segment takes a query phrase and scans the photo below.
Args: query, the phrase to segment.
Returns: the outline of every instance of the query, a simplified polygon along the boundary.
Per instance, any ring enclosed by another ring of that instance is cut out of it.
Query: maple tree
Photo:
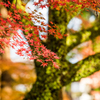
[[[37,16],[36,12],[38,11],[34,10],[31,15],[31,13],[28,14],[26,13],[22,4],[20,4],[22,9],[19,8],[16,2],[15,3],[15,4],[11,3],[7,0],[2,0],[4,1],[0,3],[3,7],[5,6],[8,10],[6,18],[3,15],[1,11],[0,22],[0,51],[2,53],[5,51],[3,50],[6,46],[10,46],[13,48],[20,47],[20,49],[18,49],[16,53],[21,56],[27,55],[28,56],[30,60],[35,60],[36,69],[37,75],[37,80],[35,84],[33,85],[32,89],[26,96],[24,100],[34,100],[32,99],[39,100],[59,100],[60,89],[64,86],[73,81],[77,81],[83,77],[85,77],[93,73],[98,70],[99,70],[99,60],[95,58],[100,58],[99,54],[86,58],[83,62],[79,62],[76,64],[71,64],[67,61],[65,59],[66,54],[74,47],[79,44],[88,40],[88,39],[83,40],[85,41],[81,41],[80,36],[82,39],[82,35],[79,31],[79,33],[71,34],[70,36],[76,36],[77,42],[71,41],[71,45],[66,44],[66,40],[69,36],[67,37],[67,31],[66,27],[69,21],[73,16],[77,15],[78,12],[86,8],[91,8],[99,12],[99,5],[100,1],[98,0],[98,2],[95,0],[63,0],[57,1],[59,0],[48,0],[46,4],[42,5],[43,0],[39,0],[39,2],[35,2],[34,4],[35,6],[39,5],[38,6],[43,9],[46,6],[50,8],[49,24],[45,24],[44,21],[40,22],[40,18],[41,19],[45,20],[40,13]],[[89,35],[89,39],[93,39],[97,36],[99,35],[98,30],[95,30],[93,27],[87,30],[93,32],[95,31],[97,33]],[[23,31],[24,35],[28,41],[28,43],[24,42],[22,37],[18,34],[17,30],[19,30],[19,29]],[[43,42],[39,37],[39,31],[43,32],[47,32],[49,34],[47,35],[41,35],[46,41],[47,42]],[[34,25],[34,23],[40,23],[43,27]],[[24,45],[26,45],[29,43],[30,47],[25,48]],[[48,26],[49,30],[46,30],[44,26]],[[34,18],[35,22],[31,22],[32,18]],[[13,41],[8,37],[12,36]],[[84,69],[86,68],[85,72],[84,73]],[[97,25],[98,27],[98,22]]]

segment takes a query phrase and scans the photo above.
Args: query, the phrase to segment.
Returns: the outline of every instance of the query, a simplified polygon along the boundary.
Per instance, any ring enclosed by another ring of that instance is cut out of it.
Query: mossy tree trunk
[[[37,100],[62,100],[62,91],[61,93],[62,83],[64,83],[60,81],[63,81],[59,78],[62,76],[61,68],[60,70],[56,69],[51,65],[53,64],[50,64],[46,67],[45,68],[41,67],[39,63],[37,62],[35,62],[37,76],[37,80],[35,84],[33,86],[32,90],[29,92],[24,100],[29,100],[27,99],[34,100],[32,99]],[[62,9],[59,14],[59,11],[51,10],[50,8],[50,14],[49,19],[55,23],[58,24],[62,23],[64,27],[63,34],[66,30],[65,31],[66,24],[65,26],[66,22],[66,13],[64,13]],[[59,48],[61,47],[63,43],[62,44],[63,40],[65,43],[66,38],[62,40],[59,40],[55,38],[52,36],[48,36],[48,40],[47,41],[44,45],[49,49],[54,52],[57,53],[59,52]],[[63,20],[63,18],[64,16],[65,20]],[[62,16],[60,19],[59,16]],[[64,55],[63,55],[61,56],[66,56]]]
[[[46,43],[44,44],[47,48],[56,53],[57,53],[58,56],[62,58],[56,61],[59,63],[60,63],[60,69],[56,69],[50,64],[46,67],[43,68],[39,63],[35,61],[37,76],[37,80],[35,84],[33,84],[33,86],[30,92],[28,93],[27,94],[24,100],[62,100],[61,91],[62,87],[70,83],[71,82],[75,81],[79,81],[82,77],[86,77],[90,75],[96,71],[100,70],[100,55],[99,53],[95,55],[88,57],[85,59],[75,64],[72,64],[65,60],[65,57],[68,52],[76,46],[81,43],[82,43],[81,38],[82,40],[82,31],[83,33],[87,32],[91,32],[91,35],[87,38],[89,39],[84,40],[83,42],[90,40],[91,39],[92,41],[95,37],[100,35],[99,33],[100,31],[100,23],[97,23],[96,25],[91,28],[90,28],[86,30],[82,30],[81,32],[77,32],[76,34],[71,34],[71,36],[75,36],[76,42],[71,41],[71,45],[67,45],[66,42],[66,37],[60,40],[51,36],[48,35],[48,39]],[[62,8],[60,12],[59,11],[53,10],[50,9],[50,15],[49,19],[58,25],[58,26],[63,29],[61,30],[62,34],[66,33],[67,32],[66,28],[67,22],[67,15]],[[95,27],[98,27],[98,30],[95,30]]]

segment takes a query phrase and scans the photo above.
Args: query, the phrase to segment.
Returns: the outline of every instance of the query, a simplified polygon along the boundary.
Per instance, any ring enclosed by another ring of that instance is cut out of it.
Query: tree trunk
[[[33,86],[31,90],[26,96],[24,100],[62,100],[62,96],[60,83],[56,81],[58,80],[55,78],[57,78],[55,74],[56,74],[56,69],[55,69],[51,66],[52,67],[47,66],[49,67],[44,67],[44,68],[40,66],[40,65],[39,63],[35,61],[36,67],[37,76],[37,80],[35,84]]]
[[[37,74],[37,80],[36,82],[33,86],[31,90],[26,96],[24,100],[62,100],[62,87],[63,87],[62,83],[63,83],[61,79],[62,75],[62,71],[61,71],[62,69],[59,70],[54,68],[52,65],[48,64],[48,66],[43,68],[39,63],[35,61],[36,70]],[[54,10],[50,8],[49,11],[49,20],[52,21],[58,25],[59,25],[63,24],[62,25],[61,27],[59,26],[61,29],[63,25],[64,30],[63,30],[62,34],[66,33],[66,26],[67,20],[66,16],[67,17],[66,13],[64,13],[64,9],[62,8],[60,11],[60,12],[56,10]],[[53,36],[48,34],[48,39],[46,43],[44,43],[45,46],[52,51],[58,54],[60,54],[59,52],[60,50],[59,50],[63,43],[65,44],[66,38],[63,38],[63,40],[59,40],[54,37]],[[64,49],[63,48],[61,50],[64,50],[65,53],[61,54],[60,57],[62,55],[65,60],[66,51],[65,49],[66,47],[64,46],[63,45]],[[60,52],[62,53],[64,51]]]

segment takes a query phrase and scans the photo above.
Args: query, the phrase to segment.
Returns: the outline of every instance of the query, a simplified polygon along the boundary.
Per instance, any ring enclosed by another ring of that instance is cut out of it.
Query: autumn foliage
[[[1,11],[0,20],[0,53],[4,53],[4,49],[6,46],[10,46],[15,49],[17,47],[18,47],[16,53],[21,56],[23,56],[27,55],[30,60],[38,59],[36,60],[40,62],[41,62],[43,67],[47,66],[49,62],[52,62],[55,67],[58,68],[60,68],[59,67],[55,61],[55,59],[59,59],[59,57],[53,52],[49,50],[41,43],[41,39],[39,37],[39,32],[49,33],[48,34],[48,35],[41,35],[42,38],[44,38],[44,40],[47,40],[49,34],[59,39],[61,39],[66,36],[67,36],[66,34],[62,34],[60,33],[60,29],[54,24],[50,20],[49,24],[45,24],[44,21],[39,21],[42,20],[40,19],[45,20],[42,16],[41,12],[40,14],[39,12],[37,16],[36,14],[37,10],[32,11],[32,15],[31,13],[27,14],[26,11],[20,10],[22,9],[17,9],[15,4],[12,4],[8,1],[7,3],[1,2],[0,3],[0,4],[4,7],[11,9],[7,11],[7,16],[5,17],[4,18]],[[88,7],[92,7],[94,10],[98,10],[97,5],[98,7],[100,2],[95,0],[49,0],[45,3],[43,5],[44,0],[39,0],[39,2],[34,2],[33,6],[34,5],[37,6],[43,9],[45,7],[51,7],[52,5],[52,9],[60,10],[61,7],[64,7],[65,11],[69,11],[73,9],[74,9],[73,13],[78,7],[81,9]],[[21,36],[17,31],[20,29],[21,30],[23,35],[24,35],[28,42],[27,44]],[[36,23],[40,23],[41,26],[39,26],[33,25]],[[46,31],[45,26],[48,26],[49,29],[47,30]],[[24,47],[28,44],[31,45],[28,47]],[[34,21],[34,22],[31,21],[33,17]],[[67,5],[69,5],[69,7],[67,10]],[[79,6],[74,6],[74,5],[78,5]],[[26,20],[27,23],[25,23]],[[25,21],[23,21],[24,19]],[[12,36],[12,40],[11,38]]]

